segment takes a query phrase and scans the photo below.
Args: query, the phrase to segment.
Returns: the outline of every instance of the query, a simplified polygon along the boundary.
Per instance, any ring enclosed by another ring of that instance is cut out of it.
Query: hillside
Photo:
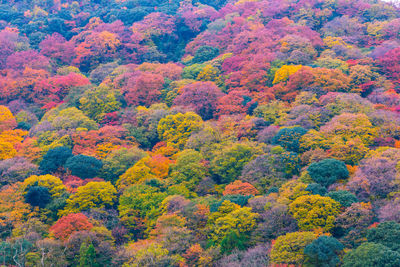
[[[0,266],[137,266],[168,267],[214,266],[231,267],[294,266],[400,267],[400,7],[377,0],[0,0]]]

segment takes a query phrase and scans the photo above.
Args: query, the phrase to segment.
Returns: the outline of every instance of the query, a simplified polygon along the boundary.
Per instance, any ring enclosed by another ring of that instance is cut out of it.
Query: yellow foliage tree
[[[335,216],[340,213],[340,204],[334,200],[329,197],[325,197],[318,195],[305,195],[299,197],[292,202],[289,206],[290,211],[298,222],[299,228],[303,230],[313,230],[322,229],[325,231],[329,231],[334,225],[335,220]]]
[[[52,197],[58,197],[62,195],[66,190],[65,186],[59,178],[48,174],[46,175],[40,175],[42,176],[33,175],[27,178],[22,184],[22,190],[25,191],[31,186],[36,185],[48,188],[49,191],[52,195]]]
[[[6,106],[0,105],[0,132],[11,129],[15,128],[17,124],[15,118],[11,112]]]
[[[282,67],[275,72],[274,81],[273,79],[273,84],[288,80],[289,76],[295,73],[299,70],[301,69],[302,65],[283,65]]]
[[[102,208],[109,207],[113,205],[116,198],[116,194],[117,192],[114,186],[109,182],[90,182],[85,185],[78,188],[76,193],[67,200],[67,204],[64,210],[58,213],[62,216],[71,213],[76,213],[93,208]]]
[[[0,160],[8,159],[14,157],[17,153],[17,152],[14,148],[12,143],[8,142],[3,142],[5,141],[0,140]]]
[[[176,147],[182,149],[186,143],[191,134],[196,131],[200,130],[203,124],[203,121],[200,116],[193,112],[188,112],[184,114],[180,113],[174,115],[170,115],[160,120],[157,130],[159,134],[160,139],[167,142],[168,146]]]
[[[271,252],[271,261],[275,264],[292,264],[296,266],[302,266],[305,260],[304,248],[308,245],[312,243],[313,240],[317,238],[316,234],[312,232],[294,232],[278,237],[273,245]]]

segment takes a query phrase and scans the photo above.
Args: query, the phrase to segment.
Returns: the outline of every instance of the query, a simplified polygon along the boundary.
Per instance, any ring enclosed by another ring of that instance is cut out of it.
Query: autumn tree
[[[68,239],[69,236],[73,233],[77,231],[79,231],[90,230],[93,226],[85,215],[81,213],[71,213],[62,217],[50,228],[50,232],[57,238],[64,240]]]
[[[319,228],[321,228],[326,231],[329,231],[334,225],[336,217],[340,212],[340,204],[329,197],[325,197],[317,195],[305,195],[297,198],[292,202],[289,206],[294,218],[298,220],[299,228],[303,230],[313,230]]]
[[[166,142],[173,147],[182,148],[185,144],[191,134],[201,129],[203,122],[200,116],[192,112],[188,112],[184,114],[180,113],[174,115],[170,115],[160,120],[157,129],[160,139]]]
[[[292,233],[288,233],[277,238],[275,242],[272,247],[271,254],[271,261],[276,264],[293,264],[300,265],[304,264],[306,257],[304,253],[304,248],[311,243],[316,239],[316,235],[312,232],[296,232]]]
[[[217,104],[218,100],[223,94],[219,88],[212,82],[197,82],[187,85],[180,89],[181,94],[174,100],[174,104],[177,105],[188,106],[192,107],[195,112],[203,118],[203,120],[207,120],[213,118],[217,108]]]
[[[238,178],[245,164],[251,161],[256,155],[260,153],[259,149],[250,146],[246,144],[236,143],[224,147],[220,150],[213,153],[215,154],[210,164],[211,170],[214,176],[216,181],[220,183],[230,183]]]
[[[110,208],[114,203],[116,199],[116,190],[114,186],[109,182],[90,182],[85,185],[78,188],[76,193],[70,196],[70,198],[65,202],[67,202],[64,210],[59,213],[63,215],[88,210],[92,208]]]

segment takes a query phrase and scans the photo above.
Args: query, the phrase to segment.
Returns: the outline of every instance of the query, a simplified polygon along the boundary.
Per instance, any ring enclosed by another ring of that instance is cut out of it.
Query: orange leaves
[[[69,236],[76,231],[89,230],[94,227],[93,226],[85,215],[81,213],[71,213],[61,218],[50,228],[50,232],[52,232],[55,237],[64,240],[68,239]]]
[[[244,183],[239,180],[237,180],[232,183],[227,185],[224,190],[223,195],[237,195],[235,194],[244,195],[255,195],[259,194],[259,192],[254,186],[249,183],[245,182]]]

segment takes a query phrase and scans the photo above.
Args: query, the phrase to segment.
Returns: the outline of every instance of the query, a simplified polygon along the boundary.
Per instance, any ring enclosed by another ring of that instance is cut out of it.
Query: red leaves
[[[161,94],[161,90],[163,87],[164,79],[161,75],[138,71],[131,74],[127,81],[126,86],[122,89],[125,94],[125,99],[129,105],[140,105],[149,106],[154,103],[158,101]]]

